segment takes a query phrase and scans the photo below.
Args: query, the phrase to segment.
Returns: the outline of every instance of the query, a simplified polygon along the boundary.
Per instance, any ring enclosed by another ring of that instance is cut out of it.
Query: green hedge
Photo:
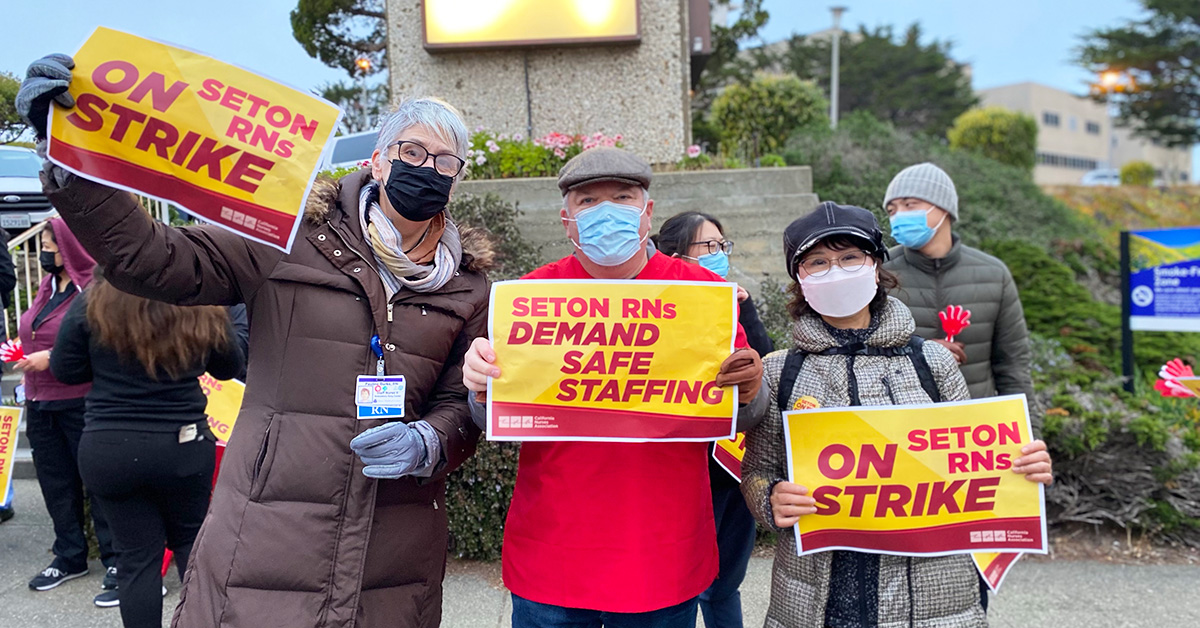
[[[501,551],[504,527],[516,477],[519,444],[485,442],[482,437],[477,452],[449,477],[447,489],[447,510],[451,540],[450,552],[454,557],[480,560],[499,560]]]

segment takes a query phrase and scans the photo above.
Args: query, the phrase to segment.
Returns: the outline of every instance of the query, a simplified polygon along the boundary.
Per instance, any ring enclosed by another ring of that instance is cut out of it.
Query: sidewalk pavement
[[[1101,562],[1026,559],[1015,566],[999,596],[993,596],[989,619],[994,628],[1130,628],[1176,626],[1200,626],[1200,566],[1164,565],[1119,565]],[[119,610],[95,608],[90,601],[99,590],[103,570],[98,561],[93,561],[90,575],[46,592],[30,592],[26,581],[50,563],[49,547],[54,537],[35,479],[15,481],[17,518],[0,525],[0,628],[121,628]],[[455,561],[449,567],[445,583],[443,626],[450,628],[509,628],[511,608],[508,593],[500,587],[498,566]],[[762,627],[769,598],[771,558],[753,558],[742,591],[746,627]],[[172,570],[165,582],[170,593],[164,601],[164,626],[178,600],[180,582]]]

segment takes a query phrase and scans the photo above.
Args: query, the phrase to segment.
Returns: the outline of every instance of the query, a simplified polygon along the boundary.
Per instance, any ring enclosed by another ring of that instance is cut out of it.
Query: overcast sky
[[[1080,35],[1097,27],[1112,26],[1139,15],[1140,5],[1134,0],[1014,0],[979,2],[971,0],[766,0],[765,5],[772,17],[762,36],[769,42],[830,27],[831,19],[828,7],[839,3],[849,7],[843,18],[843,28],[856,29],[861,23],[869,27],[891,24],[900,32],[913,22],[920,22],[927,38],[953,41],[955,58],[971,64],[976,89],[1027,81],[1033,81],[1077,93],[1085,92],[1088,75],[1069,61]],[[308,56],[292,36],[288,15],[296,0],[158,0],[58,0],[52,3],[5,1],[5,33],[0,39],[0,69],[22,74],[29,62],[47,52],[74,52],[98,24],[184,46],[248,68],[305,90],[346,77],[341,71],[329,68]],[[1200,149],[1194,152],[1194,174],[1200,169]]]

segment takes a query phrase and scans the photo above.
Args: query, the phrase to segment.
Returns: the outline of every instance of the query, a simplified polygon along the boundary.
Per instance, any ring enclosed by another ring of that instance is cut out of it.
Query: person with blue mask
[[[551,628],[575,626],[694,628],[699,598],[718,574],[718,546],[708,476],[709,445],[697,442],[572,442],[534,441],[522,443],[515,487],[505,528],[502,558],[503,581],[512,594],[513,628]],[[560,218],[574,252],[526,275],[525,279],[589,280],[723,281],[710,271],[658,251],[649,240],[654,204],[648,194],[652,173],[649,163],[619,148],[600,147],[583,151],[564,166],[557,181],[564,200]],[[721,365],[715,383],[738,386],[739,412],[738,430],[748,429],[766,410],[760,357],[737,327],[733,352]],[[489,340],[481,337],[473,342],[464,361],[463,384],[475,393],[469,400],[477,426],[484,422],[488,378],[504,378]]]
[[[955,356],[973,399],[1022,393],[1027,396],[1034,432],[1040,432],[1042,417],[1034,401],[1031,373],[1031,347],[1017,286],[1004,262],[962,242],[952,229],[960,218],[957,190],[949,175],[933,163],[921,163],[901,170],[888,185],[883,203],[890,219],[892,235],[899,245],[891,249],[884,268],[899,277],[901,287],[892,294],[910,308],[916,324],[916,334],[948,348]],[[970,310],[970,324],[951,341],[943,331],[938,314],[952,304]],[[980,586],[986,608],[986,584]]]
[[[739,481],[709,456],[709,473],[717,535],[719,562],[718,576],[699,598],[699,604],[706,628],[741,628],[744,624],[739,588],[745,576],[756,538],[754,519],[742,496]],[[687,211],[668,218],[652,238],[659,252],[705,268],[727,281],[730,271],[729,259],[734,247],[734,241],[726,239],[723,224],[716,218],[703,212]],[[738,285],[739,322],[745,330],[750,346],[764,356],[774,351],[774,344],[759,317],[753,300],[745,289]]]

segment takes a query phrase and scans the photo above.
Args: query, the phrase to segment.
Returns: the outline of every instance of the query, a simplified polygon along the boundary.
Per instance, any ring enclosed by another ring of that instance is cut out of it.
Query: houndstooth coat
[[[741,488],[758,523],[779,533],[773,568],[771,599],[764,628],[820,628],[824,625],[833,552],[825,552],[797,557],[793,530],[775,527],[768,492],[773,481],[787,478],[782,419],[776,394],[787,351],[775,351],[764,358],[764,374],[768,384],[769,413],[756,428],[748,433]],[[980,601],[979,580],[970,555],[960,555],[926,558],[887,555],[881,556],[878,589],[878,626],[882,628],[973,628],[988,626]],[[930,403],[909,357],[855,356],[854,373],[862,406]],[[850,406],[848,366],[849,355],[808,355],[788,399],[789,410],[802,395],[815,397],[824,408]],[[891,297],[876,318],[878,328],[867,340],[869,346],[901,347],[907,344],[915,329],[910,311],[899,301]],[[924,343],[924,352],[944,401],[969,400],[969,391],[950,351],[933,342]],[[836,346],[834,338],[816,315],[810,312],[793,325],[795,346],[811,354]]]

